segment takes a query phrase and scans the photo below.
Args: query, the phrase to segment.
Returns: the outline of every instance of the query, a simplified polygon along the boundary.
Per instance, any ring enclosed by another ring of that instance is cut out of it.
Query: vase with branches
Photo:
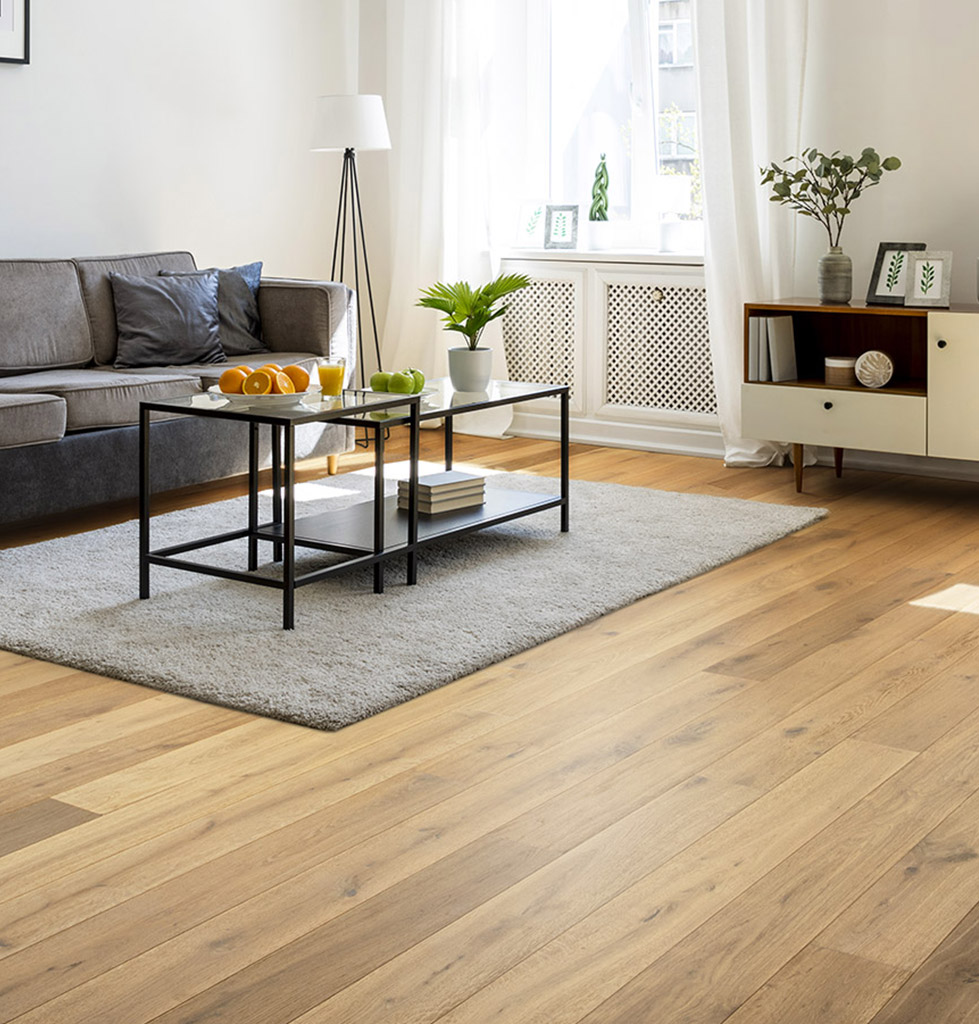
[[[826,303],[847,303],[852,293],[852,264],[839,245],[846,217],[850,214],[852,205],[866,189],[879,184],[885,172],[897,170],[901,165],[901,160],[893,156],[882,159],[873,147],[866,147],[857,158],[836,151],[827,155],[814,148],[805,151],[799,156],[789,156],[780,164],[774,162],[760,169],[761,185],[771,185],[770,201],[789,206],[801,215],[815,219],[827,232],[829,251],[820,259],[819,270],[820,300]]]

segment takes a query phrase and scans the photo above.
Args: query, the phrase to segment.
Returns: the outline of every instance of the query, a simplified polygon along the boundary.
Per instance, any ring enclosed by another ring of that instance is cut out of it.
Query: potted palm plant
[[[498,305],[504,297],[528,286],[531,280],[524,274],[505,274],[484,285],[473,288],[467,281],[448,284],[439,282],[424,290],[416,305],[441,311],[444,330],[459,333],[466,339],[466,345],[449,349],[449,371],[453,386],[457,391],[479,392],[485,390],[491,377],[492,365],[492,349],[479,346],[480,336],[486,325],[506,313],[507,305]]]

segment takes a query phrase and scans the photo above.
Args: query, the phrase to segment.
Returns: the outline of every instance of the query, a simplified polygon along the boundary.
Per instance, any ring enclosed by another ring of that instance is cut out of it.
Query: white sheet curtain
[[[800,125],[807,42],[808,0],[694,0],[694,30],[699,96],[701,154],[706,217],[706,289],[716,392],[728,466],[757,466],[783,463],[785,446],[741,437],[740,392],[743,362],[743,303],[786,297],[792,294],[797,214],[769,201],[769,192],[759,186],[759,167],[800,151]]]
[[[387,113],[393,146],[391,154],[392,277],[382,349],[385,367],[417,366],[436,376],[447,373],[447,349],[462,340],[443,331],[437,312],[416,307],[420,289],[440,280],[482,283],[499,274],[499,251],[512,241],[519,197],[526,193],[527,50],[533,43],[520,28],[528,23],[528,8],[541,0],[496,0],[490,9],[480,0],[387,0]],[[509,409],[468,417],[458,427],[470,433],[500,434],[509,426]],[[499,321],[485,330],[481,343],[494,349],[493,377],[507,378]]]

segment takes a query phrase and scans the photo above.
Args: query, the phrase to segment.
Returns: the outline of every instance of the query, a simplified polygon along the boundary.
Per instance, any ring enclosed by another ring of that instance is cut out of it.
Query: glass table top
[[[420,395],[419,414],[420,419],[429,419],[508,404],[514,401],[542,398],[557,397],[568,388],[564,385],[554,385],[495,380],[490,381],[485,392],[462,392],[454,389],[448,377],[433,379],[427,383]],[[370,418],[383,418],[389,421],[407,420],[409,413],[407,405],[388,409],[367,411],[366,416]],[[377,392],[356,390],[350,394],[373,396],[377,397]]]
[[[264,396],[225,395],[215,390],[141,403],[153,410],[183,412],[210,416],[296,423],[345,419],[361,420],[408,421],[411,404],[417,400],[420,419],[429,419],[536,398],[556,397],[566,390],[566,386],[491,380],[485,392],[456,392],[448,378],[437,378],[427,383],[420,395],[412,396],[358,389],[346,389],[341,396],[324,396],[316,389],[297,396],[282,395]]]

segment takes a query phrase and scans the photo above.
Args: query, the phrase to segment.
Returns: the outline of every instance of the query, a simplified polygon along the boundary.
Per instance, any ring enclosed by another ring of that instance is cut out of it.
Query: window
[[[537,71],[547,105],[547,135],[543,192],[550,203],[579,205],[579,248],[589,248],[589,235],[612,234],[615,248],[701,251],[700,217],[695,71],[689,0],[546,0],[549,61]],[[603,155],[608,175],[608,221],[613,227],[593,228],[588,219],[597,167]],[[685,224],[689,230],[680,230],[670,225]]]
[[[689,16],[683,20],[669,21],[660,20],[658,28],[659,54],[658,62],[660,67],[693,66],[693,49],[691,25]],[[679,4],[670,4],[674,7],[687,6]]]

